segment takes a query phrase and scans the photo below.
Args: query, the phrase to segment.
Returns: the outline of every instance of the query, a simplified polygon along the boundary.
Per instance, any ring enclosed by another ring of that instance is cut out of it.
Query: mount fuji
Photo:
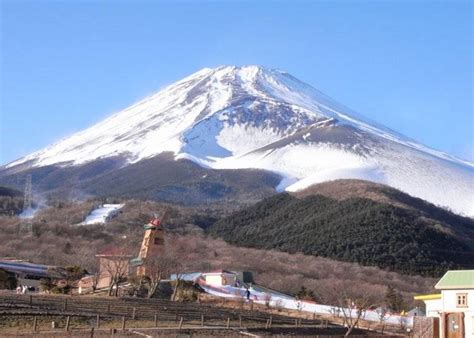
[[[118,181],[125,184],[129,176],[137,182],[141,179],[152,180],[151,176],[141,174],[146,166],[147,173],[160,171],[159,178],[153,176],[153,180],[163,180],[165,175],[177,174],[173,168],[163,172],[163,167],[174,163],[188,166],[195,176],[193,184],[201,187],[199,180],[213,177],[213,188],[224,175],[231,174],[237,186],[243,172],[247,175],[256,175],[270,191],[298,191],[316,183],[346,178],[367,180],[388,185],[463,215],[474,216],[474,164],[425,146],[391,130],[368,120],[315,89],[285,72],[257,66],[225,66],[212,69],[203,69],[169,86],[91,127],[43,149],[0,167],[0,183],[11,183],[30,172],[43,191],[64,190],[73,175],[75,185],[92,194],[99,185],[110,186],[108,193],[113,193]],[[183,193],[177,182],[183,178],[177,178],[172,184],[164,182],[160,187],[167,185],[166,193]],[[223,187],[220,196],[225,196],[227,188]],[[150,196],[163,196],[158,194],[155,190]],[[255,185],[246,179],[248,187]],[[115,183],[110,182],[111,177],[116,177]]]

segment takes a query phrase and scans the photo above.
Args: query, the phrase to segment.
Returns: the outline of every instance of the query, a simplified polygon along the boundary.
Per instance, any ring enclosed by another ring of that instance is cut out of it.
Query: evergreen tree
[[[391,285],[388,285],[386,290],[385,297],[385,302],[387,306],[391,311],[398,312],[402,311],[404,307],[403,298],[401,294]]]

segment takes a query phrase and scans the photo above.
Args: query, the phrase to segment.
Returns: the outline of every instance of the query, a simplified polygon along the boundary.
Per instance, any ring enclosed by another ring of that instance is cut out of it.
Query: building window
[[[456,306],[459,307],[467,307],[467,293],[457,293],[456,295],[457,301]]]

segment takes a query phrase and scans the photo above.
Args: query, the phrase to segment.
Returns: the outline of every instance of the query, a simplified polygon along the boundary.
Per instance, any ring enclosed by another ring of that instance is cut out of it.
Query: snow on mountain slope
[[[95,209],[88,215],[84,221],[79,224],[80,225],[103,224],[108,220],[118,213],[120,209],[125,205],[123,204],[105,204],[100,207]]]
[[[281,173],[285,178],[276,189],[280,190],[297,191],[317,183],[338,179],[350,178],[367,180],[388,185],[441,206],[448,207],[459,213],[474,215],[474,173],[471,167],[453,163],[397,142],[350,127],[335,123],[332,125],[314,129],[309,132],[305,131],[242,156],[223,159],[216,164],[215,168],[257,168],[271,170]]]
[[[359,178],[384,183],[439,205],[447,206],[459,213],[474,215],[474,165],[449,155],[426,147],[395,132],[367,120],[318,91],[287,73],[256,66],[237,67],[230,66],[211,69],[204,69],[117,113],[100,123],[46,148],[9,164],[8,168],[22,164],[34,167],[49,165],[70,166],[119,155],[126,158],[129,164],[169,151],[173,152],[177,159],[189,159],[203,166],[217,169],[240,168],[258,168],[276,171],[284,177],[277,189],[297,190],[317,182],[340,178]]]

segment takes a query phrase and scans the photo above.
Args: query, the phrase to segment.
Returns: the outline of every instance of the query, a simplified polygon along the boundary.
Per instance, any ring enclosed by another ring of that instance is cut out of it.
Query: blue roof
[[[56,270],[56,267],[25,262],[9,261],[0,261],[0,269],[1,269],[18,274],[23,274],[38,277],[46,277],[61,278],[62,274]]]

